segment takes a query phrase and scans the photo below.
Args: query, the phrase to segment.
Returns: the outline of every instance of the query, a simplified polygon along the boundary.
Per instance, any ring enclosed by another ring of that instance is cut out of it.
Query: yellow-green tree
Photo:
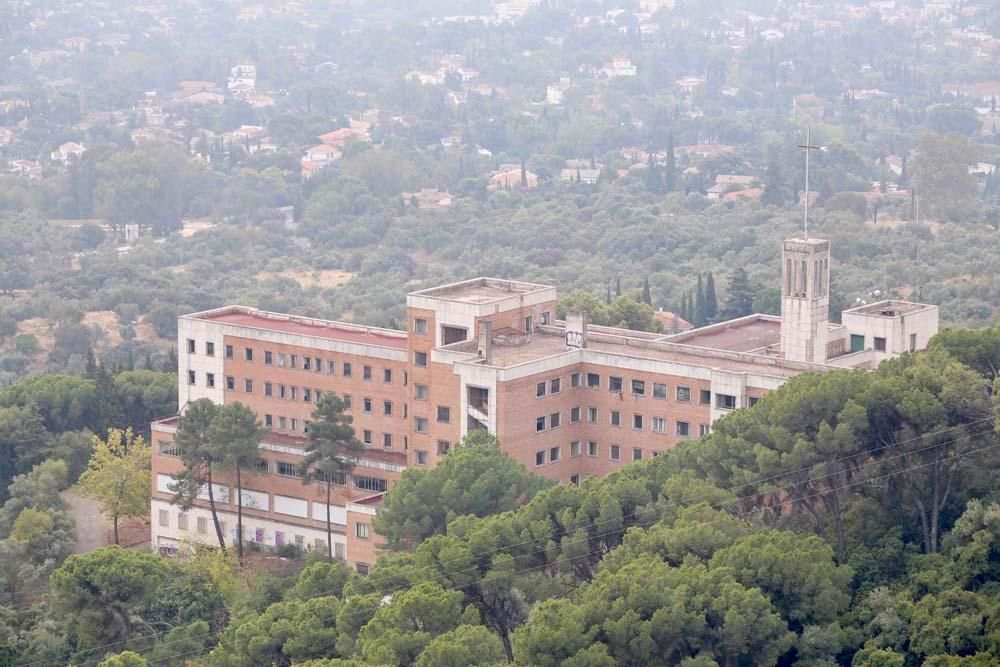
[[[106,441],[94,435],[94,450],[87,469],[80,477],[78,488],[81,494],[96,499],[101,503],[103,512],[112,518],[114,526],[114,543],[119,545],[119,518],[144,515],[148,512],[151,493],[151,476],[150,469],[151,451],[141,435],[134,435],[132,430],[109,429]]]

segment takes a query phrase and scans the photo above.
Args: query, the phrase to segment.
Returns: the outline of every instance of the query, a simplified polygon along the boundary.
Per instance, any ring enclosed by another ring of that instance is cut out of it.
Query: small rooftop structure
[[[411,296],[474,304],[481,304],[497,302],[513,297],[547,291],[554,291],[554,287],[520,281],[481,277],[473,279],[449,284],[411,293]]]
[[[889,318],[893,318],[914,313],[925,310],[937,308],[937,306],[926,304],[894,300],[886,300],[878,302],[864,305],[849,309],[844,311],[845,314],[856,314]]]

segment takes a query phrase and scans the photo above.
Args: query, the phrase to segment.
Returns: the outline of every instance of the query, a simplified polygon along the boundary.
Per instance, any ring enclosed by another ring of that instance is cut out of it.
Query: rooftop
[[[755,315],[696,329],[669,337],[668,341],[697,347],[738,352],[750,352],[763,349],[780,343],[781,337],[780,333],[781,323],[780,318],[761,315]]]
[[[407,338],[405,333],[393,330],[362,326],[339,322],[279,314],[241,306],[231,307],[185,316],[191,318],[205,320],[236,326],[312,337],[324,339],[402,349],[407,349]]]
[[[874,316],[887,317],[891,318],[909,314],[931,308],[936,308],[936,306],[925,304],[911,302],[892,300],[886,300],[878,302],[864,305],[843,311],[846,314],[858,314],[870,316]]]
[[[411,293],[411,296],[418,296],[475,304],[491,303],[515,296],[553,289],[549,286],[513,280],[481,277],[474,279],[453,283]]]

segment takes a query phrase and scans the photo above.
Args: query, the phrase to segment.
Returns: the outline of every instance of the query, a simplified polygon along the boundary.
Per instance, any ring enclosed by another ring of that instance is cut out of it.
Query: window
[[[560,460],[561,454],[561,448],[558,446],[550,448],[549,453],[549,459],[551,463],[556,463]]]
[[[191,385],[195,385],[196,383],[196,372],[193,370],[189,370],[188,373],[188,384]]]
[[[666,433],[666,419],[661,417],[652,417],[651,424],[651,431],[658,433]]]
[[[610,426],[621,427],[621,415],[620,411],[610,411]]]
[[[312,389],[303,387],[302,392],[302,398],[303,402],[311,402],[312,398]]]
[[[249,394],[253,394],[253,379],[245,379],[244,384],[244,389],[245,393]]]
[[[587,373],[587,386],[590,388],[600,388],[600,375],[596,373]]]
[[[699,404],[704,405],[711,405],[711,391],[703,389],[699,391]]]
[[[917,335],[914,333],[909,335],[909,350],[911,353],[916,351],[917,347]]]
[[[215,388],[215,377],[214,373],[206,373],[206,386],[210,388]]]
[[[760,399],[761,398],[757,397],[756,397],[751,396],[747,397],[747,405],[751,408],[755,406]]]
[[[580,476],[579,474],[575,474],[571,476],[570,475],[569,482],[575,486],[579,486],[580,480]]]
[[[187,339],[187,349],[188,353],[194,354],[196,351],[196,341],[193,339]]]
[[[543,381],[536,383],[536,397],[544,397],[547,392],[547,382]]]
[[[690,434],[690,426],[688,422],[682,421],[678,421],[676,424],[676,435],[683,437],[688,437]]]
[[[437,421],[440,423],[450,423],[450,407],[444,406],[437,406]]]
[[[886,339],[883,337],[874,337],[874,348],[876,351],[885,352],[886,350]]]
[[[303,359],[302,369],[305,371],[309,371],[312,370],[312,361],[310,356],[304,356]]]
[[[710,425],[706,424],[699,424],[699,436],[704,437],[710,433]]]
[[[415,450],[415,460],[417,465],[426,466],[428,461],[427,455],[426,451],[419,450]]]
[[[414,352],[414,365],[417,367],[423,368],[427,367],[427,352]]]
[[[428,394],[428,389],[427,385],[421,384],[414,384],[414,400],[427,400]]]
[[[232,376],[226,376],[225,379],[226,385],[226,389],[231,391],[235,391],[235,378]]]
[[[865,342],[865,336],[857,334],[850,334],[850,352],[852,353],[859,352],[864,350]]]
[[[662,383],[657,383],[653,382],[653,391],[652,395],[654,399],[667,399],[667,385]]]
[[[265,350],[264,353],[264,365],[273,365],[273,352]]]
[[[535,459],[535,465],[540,466],[544,465],[546,461],[546,453],[545,449],[540,451],[536,452]]]
[[[643,430],[643,416],[640,414],[633,414],[632,427],[636,430]]]
[[[691,391],[689,387],[678,386],[676,389],[676,400],[680,402],[690,402],[691,395]]]
[[[736,397],[732,395],[722,394],[716,393],[716,408],[724,410],[732,410],[736,409]]]
[[[414,318],[413,323],[413,332],[417,334],[421,334],[426,335],[428,332],[428,323],[427,319],[421,318]]]
[[[392,369],[383,369],[383,382],[387,384],[392,384]]]
[[[597,457],[599,452],[598,449],[598,443],[594,441],[588,441],[588,456]]]
[[[352,364],[349,362],[344,362],[343,365],[343,374],[342,372],[343,377],[348,378],[352,377]]]
[[[392,438],[392,433],[383,433],[383,447],[387,449],[391,449],[393,445]]]
[[[437,455],[442,456],[448,453],[450,449],[450,442],[446,440],[438,440],[436,444],[437,448]]]
[[[615,393],[622,393],[623,381],[623,377],[613,376],[609,376],[608,381],[608,388],[610,392]]]
[[[245,361],[248,362],[252,362],[253,360],[253,349],[249,347],[245,347]]]
[[[363,368],[362,379],[365,381],[370,381],[372,378],[372,367],[364,364]]]
[[[551,315],[549,311],[541,312],[540,321],[541,325],[547,325],[550,323],[550,319]]]
[[[561,378],[555,378],[550,381],[550,391],[549,389],[550,394],[557,394],[561,392]]]
[[[361,522],[356,522],[356,534],[357,538],[366,540],[370,538],[371,530],[371,525],[367,523]]]
[[[279,416],[279,430],[284,432],[287,428],[287,421],[286,417],[282,416]]]
[[[575,372],[570,375],[571,384],[571,388],[575,389],[580,387],[581,374],[579,372]]]
[[[392,401],[385,400],[387,401],[383,401],[383,416],[391,416],[393,412],[393,406]]]
[[[524,332],[529,334],[533,332],[533,318],[530,316],[526,316],[524,319]]]
[[[588,407],[588,423],[597,423],[599,418],[598,408],[594,407]]]
[[[289,388],[290,396],[290,400],[294,400],[293,401],[298,399],[298,387],[296,386],[292,386]]]
[[[282,384],[278,384],[278,396],[281,400],[286,398],[286,385]]]
[[[643,457],[643,453],[641,448],[632,448],[632,461],[640,461]]]
[[[581,407],[577,406],[570,409],[570,423],[576,423],[580,422],[581,418]]]
[[[294,354],[289,354],[289,367],[293,369],[298,368],[298,355]]]
[[[259,458],[256,462],[255,467],[255,471],[260,474],[265,474],[269,472],[269,461],[263,458]]]
[[[225,358],[228,360],[232,360],[234,357],[234,349],[232,345],[225,345]]]
[[[579,457],[581,454],[581,441],[573,441],[570,445],[570,453],[571,457]]]
[[[275,464],[275,470],[278,475],[289,477],[294,477],[299,478],[303,476],[297,465],[292,463],[283,461],[277,461]]]
[[[550,429],[560,428],[561,422],[561,412],[555,412],[550,415],[549,420],[549,425]]]
[[[277,353],[277,367],[286,367],[286,354],[281,352]]]
[[[162,527],[169,527],[169,514],[168,510],[160,509],[159,512],[159,525]]]
[[[645,381],[632,379],[631,384],[631,393],[636,396],[644,396],[646,393],[646,385]]]
[[[371,445],[373,441],[372,431],[367,429],[363,431],[363,437],[362,439],[365,445]]]
[[[546,416],[536,417],[536,432],[540,432],[546,429]]]
[[[269,382],[264,382],[264,396],[269,397],[273,396],[273,385]]]
[[[215,347],[214,342],[205,342],[205,352],[206,356],[211,357],[215,357]]]
[[[379,492],[385,492],[387,489],[387,483],[385,479],[375,477],[354,475],[356,476],[353,476],[355,488],[368,491]]]
[[[367,576],[370,571],[370,567],[368,564],[359,562],[355,564],[356,572],[360,575]]]
[[[427,433],[428,429],[428,420],[423,417],[415,417],[414,422],[414,430],[418,433]]]
[[[270,428],[273,426],[273,416],[270,414],[265,414],[264,417],[264,423],[265,427]]]
[[[202,534],[207,534],[207,517],[197,517],[196,522],[196,527],[197,533]]]
[[[164,456],[179,457],[181,453],[180,447],[173,442],[163,441],[158,441],[157,445],[159,454]]]
[[[363,413],[371,413],[373,409],[373,402],[371,398],[365,397],[363,400]]]
[[[326,360],[326,370],[327,374],[334,375],[336,367],[336,360]]]
[[[620,460],[620,445],[610,445],[609,450],[609,456],[610,460],[616,461]]]
[[[291,418],[290,421],[290,430],[295,433],[298,429],[298,419],[296,418]]]
[[[348,410],[352,409],[353,405],[353,400],[351,394],[345,394],[341,397],[345,407]]]

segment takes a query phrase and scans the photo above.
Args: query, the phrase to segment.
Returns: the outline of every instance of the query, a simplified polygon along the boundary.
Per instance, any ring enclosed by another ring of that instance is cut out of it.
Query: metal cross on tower
[[[805,145],[798,145],[799,148],[804,150],[805,154],[805,186],[804,209],[803,225],[804,229],[804,239],[808,239],[808,220],[809,198],[809,180],[810,154],[811,150],[821,149],[821,146],[815,146],[811,144],[811,128],[807,128],[807,137]]]

